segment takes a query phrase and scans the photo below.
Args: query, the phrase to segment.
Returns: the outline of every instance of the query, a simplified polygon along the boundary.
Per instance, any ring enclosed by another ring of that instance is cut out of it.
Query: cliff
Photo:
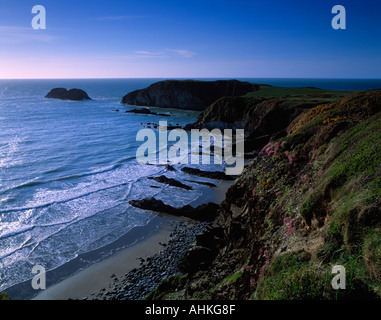
[[[319,299],[381,299],[381,178],[380,162],[381,152],[381,89],[347,95],[303,110],[299,109],[294,119],[285,121],[283,135],[271,136],[269,143],[261,145],[261,151],[247,166],[228,191],[214,222],[197,236],[197,241],[184,258],[181,264],[184,275],[176,276],[164,281],[146,299]],[[235,105],[247,116],[231,118],[209,111],[204,112],[197,125],[203,125],[217,120],[232,124],[245,120],[245,126],[256,121],[247,117],[251,109],[259,113],[265,101],[270,104],[271,98],[265,98],[270,100],[236,100],[243,103]],[[346,271],[346,290],[334,290],[331,285],[333,265],[343,265]],[[222,105],[221,101],[211,109],[218,108]],[[197,254],[206,251],[208,255]]]
[[[214,102],[201,112],[196,122],[185,126],[185,130],[205,128],[211,130],[215,128],[224,129],[245,129],[245,150],[250,151],[258,149],[270,140],[285,134],[285,130],[292,120],[305,110],[311,109],[321,104],[334,101],[351,93],[343,92],[325,90],[313,88],[283,88],[267,86],[259,86],[258,90],[240,97],[223,97]]]
[[[247,82],[243,82],[235,80],[207,81],[179,80],[168,80],[158,82],[153,84],[147,88],[140,90],[134,91],[124,96],[121,103],[126,104],[140,106],[148,106],[163,107],[196,110],[203,110],[214,101],[224,96],[241,96],[259,89],[258,85]]]

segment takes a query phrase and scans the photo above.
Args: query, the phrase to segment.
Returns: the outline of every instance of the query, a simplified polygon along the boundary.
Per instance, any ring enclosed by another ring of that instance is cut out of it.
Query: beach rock
[[[126,113],[130,113],[143,114],[152,114],[151,110],[148,108],[141,108],[139,109],[128,110],[124,112]]]
[[[49,98],[64,100],[82,101],[83,100],[91,100],[91,99],[86,92],[80,89],[72,89],[68,90],[64,88],[54,88],[44,97]]]
[[[125,104],[140,106],[149,106],[164,107],[195,110],[203,110],[214,101],[224,96],[241,96],[253,91],[259,90],[260,86],[247,82],[243,82],[235,80],[205,81],[181,80],[168,80],[155,83],[147,88],[131,92],[124,96],[121,102]]]
[[[172,115],[168,114],[158,113],[153,112],[148,108],[140,108],[138,109],[136,108],[132,110],[128,110],[124,112],[127,113],[144,114],[145,114],[161,116],[169,117]]]
[[[201,176],[199,177],[204,177],[212,179],[223,180],[233,180],[235,179],[233,176],[227,175],[223,172],[217,171],[206,171],[195,168],[188,167],[184,167],[180,169],[185,173],[192,175]]]
[[[217,187],[217,185],[209,182],[200,181],[192,180],[184,180],[186,181],[199,184],[205,185],[209,187]]]
[[[182,183],[181,182],[171,178],[169,178],[163,175],[162,175],[158,177],[148,177],[148,179],[150,179],[160,183],[163,183],[172,186],[188,190],[193,190],[193,188],[189,186]]]
[[[164,204],[164,202],[156,199],[152,197],[151,198],[147,198],[140,200],[130,200],[129,202],[132,206],[137,207],[141,209],[154,211],[157,212],[162,212],[176,215],[175,214],[177,210],[177,209],[171,206]]]
[[[120,281],[112,285],[112,290],[100,292],[95,296],[95,294],[90,297],[91,299],[118,300],[138,300],[143,299],[164,280],[181,272],[178,266],[179,263],[184,256],[188,249],[190,244],[194,243],[196,234],[198,234],[207,226],[207,222],[201,222],[185,223],[176,222],[176,226],[170,239],[165,248],[154,255],[147,258],[145,263],[125,274]]]
[[[176,216],[181,216],[186,217],[197,220],[204,221],[210,221],[214,219],[218,213],[220,206],[214,203],[209,203],[203,204],[195,208],[189,205],[184,206],[180,208],[176,208],[172,206],[166,204],[162,201],[152,197],[139,200],[130,200],[129,203],[131,205],[141,209],[154,211],[157,212],[167,213]]]
[[[174,167],[168,164],[166,165],[165,166],[168,171],[174,171],[172,172],[176,171]]]

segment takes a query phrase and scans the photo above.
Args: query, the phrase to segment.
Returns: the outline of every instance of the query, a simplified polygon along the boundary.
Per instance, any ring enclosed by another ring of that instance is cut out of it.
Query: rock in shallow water
[[[184,206],[180,208],[176,208],[172,206],[166,204],[162,201],[152,197],[139,200],[130,200],[128,203],[135,207],[146,210],[151,210],[151,211],[167,213],[176,216],[181,216],[186,217],[197,220],[204,221],[212,221],[217,215],[218,211],[221,207],[219,205],[211,202],[201,205],[195,208],[189,205]]]

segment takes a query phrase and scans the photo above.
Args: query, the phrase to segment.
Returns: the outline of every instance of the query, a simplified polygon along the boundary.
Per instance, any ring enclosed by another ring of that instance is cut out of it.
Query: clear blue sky
[[[0,78],[55,78],[154,77],[167,78],[234,77],[369,78],[381,78],[381,1],[367,0],[302,0],[233,0],[194,0],[190,1],[176,0],[60,0],[0,0]],[[332,7],[337,4],[344,5],[346,9],[347,30],[335,30],[331,27]],[[47,16],[47,30],[33,30],[31,26],[33,5],[45,5]]]

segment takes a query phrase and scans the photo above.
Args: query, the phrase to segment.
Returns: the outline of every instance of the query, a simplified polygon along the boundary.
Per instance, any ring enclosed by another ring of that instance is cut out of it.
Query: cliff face
[[[244,148],[248,151],[259,149],[272,138],[280,137],[286,133],[285,130],[292,120],[296,118],[302,112],[313,108],[321,104],[334,101],[338,96],[334,96],[329,99],[320,97],[322,95],[305,96],[291,96],[287,95],[282,97],[261,97],[262,86],[256,93],[256,97],[245,96],[239,97],[223,97],[214,102],[200,114],[196,122],[185,127],[185,130],[205,128],[211,130],[215,128],[223,129],[227,128],[232,129],[244,129],[246,139]],[[340,96],[344,96],[348,93],[336,93]],[[268,86],[264,88],[270,90]],[[275,87],[271,90],[277,90]]]
[[[223,96],[242,96],[249,92],[258,90],[260,86],[251,83],[234,80],[222,81],[196,81],[188,80],[184,81],[176,80],[159,81],[145,89],[135,91],[130,93],[123,97],[122,103],[125,104],[140,106],[149,106],[196,110],[203,110],[214,101]]]
[[[197,242],[184,259],[182,266],[185,276],[176,276],[163,282],[148,298],[153,299],[322,299],[381,299],[381,165],[381,90],[374,90],[355,94],[305,110],[286,126],[283,136],[272,139],[250,163],[228,191],[219,213],[213,224],[197,237]],[[343,265],[346,270],[346,290],[334,290],[331,285],[333,265]],[[209,250],[208,261],[197,261],[196,265],[190,261],[196,250]]]

